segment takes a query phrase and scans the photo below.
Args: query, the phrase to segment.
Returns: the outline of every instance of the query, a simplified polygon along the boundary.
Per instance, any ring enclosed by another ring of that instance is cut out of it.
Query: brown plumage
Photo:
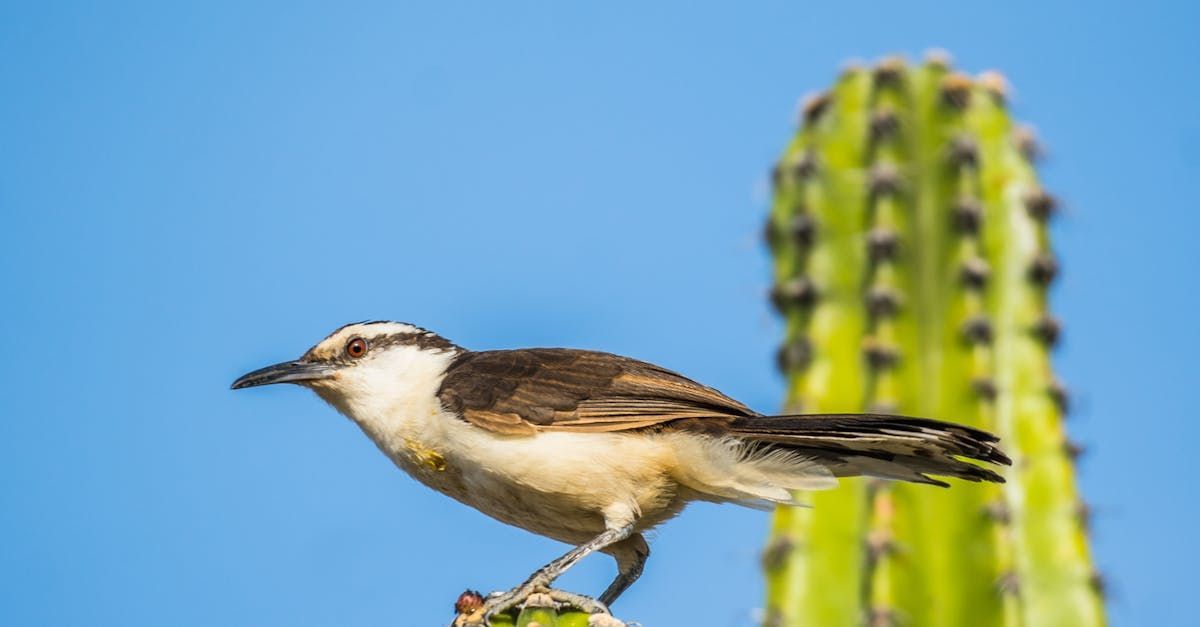
[[[466,352],[450,364],[438,394],[444,406],[475,425],[504,434],[529,434],[539,430],[619,431],[647,427],[685,418],[754,415],[754,411],[718,392],[656,365],[608,353],[569,349],[536,349]]]
[[[995,446],[996,436],[980,430],[934,420],[879,414],[764,416],[717,391],[667,369],[649,363],[609,353],[569,349],[522,349],[463,353],[451,363],[437,394],[445,408],[476,426],[504,435],[528,435],[541,431],[606,432],[644,430],[687,430],[715,437],[732,437],[762,445],[760,451],[786,450],[822,463],[837,476],[869,475],[947,486],[925,473],[957,477],[973,481],[1004,481],[997,473],[958,458],[1008,465],[1009,459]]]

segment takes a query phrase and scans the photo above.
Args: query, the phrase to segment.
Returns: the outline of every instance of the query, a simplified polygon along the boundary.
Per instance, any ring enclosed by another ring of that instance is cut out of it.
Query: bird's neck
[[[401,456],[411,456],[412,450],[435,435],[444,416],[437,394],[447,368],[457,355],[457,351],[425,350],[414,347],[395,347],[366,364],[349,372],[333,386],[313,388],[317,393],[340,412],[355,422],[380,448],[398,463]]]

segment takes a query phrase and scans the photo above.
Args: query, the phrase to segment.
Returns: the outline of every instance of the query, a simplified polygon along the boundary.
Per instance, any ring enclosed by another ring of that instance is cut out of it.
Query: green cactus
[[[1005,485],[955,483],[951,490],[867,480],[845,480],[838,490],[810,495],[811,509],[783,508],[776,513],[765,558],[768,625],[1091,626],[1104,624],[1104,606],[1091,562],[1069,445],[1062,424],[1065,395],[1051,372],[1049,353],[1059,327],[1047,312],[1046,286],[1056,272],[1045,227],[1054,203],[1039,187],[1032,164],[1035,150],[1030,134],[1015,127],[1006,110],[1004,78],[992,72],[973,79],[952,71],[943,56],[935,55],[917,67],[891,58],[870,69],[848,68],[830,92],[807,101],[800,129],[774,171],[775,195],[767,230],[777,275],[772,297],[786,321],[786,341],[778,356],[788,378],[790,409],[815,412],[884,411],[956,421],[996,432],[1014,462]]]
[[[514,623],[511,614],[492,621],[492,627],[588,627],[589,615],[583,612],[570,610],[559,612],[551,608],[533,607],[522,610]]]

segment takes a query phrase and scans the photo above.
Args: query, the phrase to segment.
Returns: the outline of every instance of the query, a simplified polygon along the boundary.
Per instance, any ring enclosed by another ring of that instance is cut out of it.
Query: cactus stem
[[[848,480],[838,492],[813,494],[814,510],[779,509],[764,558],[768,594],[765,615],[774,625],[902,624],[926,627],[1055,625],[1089,627],[1102,624],[1102,606],[1086,588],[1090,564],[1079,518],[1068,442],[1059,423],[1067,394],[1054,377],[1047,352],[1062,330],[1048,311],[1046,288],[1058,271],[1045,228],[1056,204],[1038,185],[1030,164],[1037,151],[1031,132],[1015,131],[1005,107],[1010,91],[1002,75],[987,72],[976,79],[951,71],[946,56],[934,52],[923,66],[910,68],[899,58],[887,58],[869,71],[854,66],[842,73],[831,92],[804,106],[804,123],[779,162],[768,238],[776,259],[772,297],[788,325],[777,359],[789,378],[787,406],[819,413],[869,410],[949,419],[997,432],[1016,461],[1005,486],[959,485],[948,493],[888,482]]]
[[[1058,264],[1048,249],[1047,221],[1036,218],[1039,211],[1050,206],[1036,196],[1041,191],[1029,161],[1014,143],[1013,126],[1001,101],[983,98],[971,123],[980,135],[984,185],[981,195],[989,227],[984,234],[986,253],[995,271],[995,288],[986,294],[988,308],[999,312],[994,345],[995,370],[1001,392],[995,404],[996,429],[1015,459],[1015,471],[1003,489],[1015,512],[1010,532],[1014,570],[1024,579],[1018,606],[1023,625],[1093,626],[1103,624],[1103,602],[1083,585],[1083,574],[1091,570],[1085,535],[1070,512],[1078,500],[1071,463],[1066,454],[1046,454],[1065,441],[1060,420],[1065,407],[1065,390],[1054,380],[1046,343],[1030,330],[1046,312],[1046,286],[1057,276]],[[1029,198],[1038,198],[1031,210]]]
[[[869,145],[868,100],[871,78],[860,70],[852,67],[843,72],[812,122],[800,130],[781,161],[785,163],[802,154],[813,154],[821,165],[801,189],[787,185],[777,187],[773,213],[780,226],[795,215],[798,199],[820,229],[805,251],[785,241],[777,253],[776,280],[804,274],[820,278],[821,297],[809,311],[793,311],[786,316],[788,342],[781,351],[781,361],[789,378],[787,407],[803,404],[807,410],[818,412],[856,411],[862,407],[866,374],[859,346],[868,317],[862,304],[861,277],[867,261],[859,229],[866,215],[867,196],[860,174],[845,170],[844,163],[860,163]],[[779,624],[842,624],[863,614],[862,597],[854,585],[831,588],[821,584],[831,579],[846,582],[862,580],[866,549],[859,542],[805,542],[805,551],[794,551],[783,567],[768,573],[766,615]],[[866,523],[865,491],[862,480],[846,480],[838,491],[811,495],[812,511],[786,507],[777,512],[772,534],[795,538],[863,537]],[[790,348],[802,337],[803,351]],[[790,362],[802,363],[802,368],[785,367]],[[843,377],[848,373],[856,373],[851,380]]]

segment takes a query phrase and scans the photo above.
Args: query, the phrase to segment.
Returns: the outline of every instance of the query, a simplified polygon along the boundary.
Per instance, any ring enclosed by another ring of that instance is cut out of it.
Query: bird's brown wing
[[[959,458],[998,464],[1011,463],[996,446],[996,436],[970,427],[917,418],[869,414],[762,416],[717,391],[655,365],[611,354],[567,349],[525,349],[462,354],[450,365],[438,393],[443,406],[476,426],[501,434],[527,435],[542,431],[618,431],[660,427],[713,436],[731,436],[755,445],[751,450],[767,454],[783,451],[828,468],[836,476],[866,475],[941,485],[947,485],[924,474],[952,476],[974,481],[1004,481],[1000,475]]]
[[[666,369],[645,362],[607,353],[568,349],[522,349],[464,353],[450,365],[438,393],[443,406],[476,426],[504,434],[527,434],[547,430],[614,431],[642,428],[683,419],[754,416],[755,412],[719,392]]]

